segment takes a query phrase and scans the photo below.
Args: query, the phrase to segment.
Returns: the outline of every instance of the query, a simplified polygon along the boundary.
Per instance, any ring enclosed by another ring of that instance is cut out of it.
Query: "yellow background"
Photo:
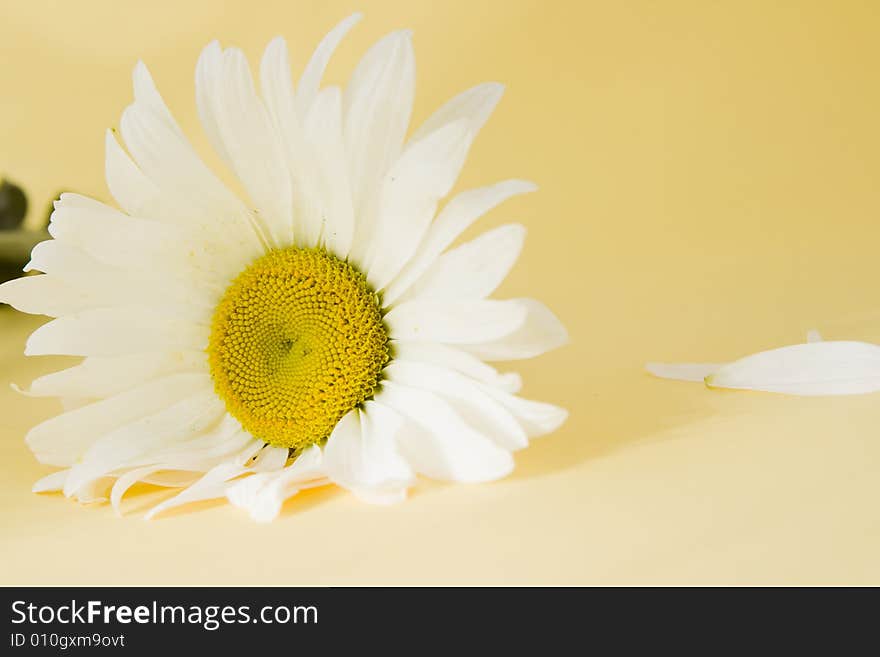
[[[6,387],[58,367],[62,359],[21,357],[25,336],[42,320],[0,311],[0,583],[398,583],[880,583],[880,396],[816,399],[708,391],[699,385],[655,380],[641,371],[645,360],[727,360],[764,348],[801,341],[812,326],[831,338],[880,339],[880,73],[880,3],[865,1],[588,2],[487,0],[351,2],[175,1],[171,2],[2,2],[0,26],[0,170],[26,186],[38,216],[54,194],[65,188],[109,199],[103,180],[103,134],[130,100],[130,69],[142,57],[187,133],[207,153],[194,108],[193,73],[199,50],[213,37],[242,47],[254,63],[271,36],[284,35],[299,71],[318,38],[355,8],[367,14],[333,60],[328,79],[344,82],[359,54],[381,34],[401,26],[414,28],[418,68],[416,123],[451,95],[482,80],[500,80],[509,86],[505,99],[479,138],[459,185],[460,190],[513,176],[534,179],[542,192],[509,202],[480,222],[481,230],[513,219],[529,225],[526,250],[501,295],[541,297],[571,329],[572,345],[539,359],[516,364],[527,380],[525,394],[571,408],[569,423],[517,456],[517,470],[507,481],[477,486],[424,484],[402,506],[369,507],[330,487],[292,499],[274,525],[257,525],[228,504],[206,504],[146,524],[142,510],[169,493],[145,487],[133,492],[121,520],[105,505],[81,507],[56,495],[32,495],[29,486],[48,469],[36,463],[21,440],[28,427],[58,410],[54,401],[21,398]]]

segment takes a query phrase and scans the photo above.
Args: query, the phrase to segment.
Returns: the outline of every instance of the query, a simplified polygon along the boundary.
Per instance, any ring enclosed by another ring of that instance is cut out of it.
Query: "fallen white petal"
[[[726,364],[720,363],[663,363],[651,362],[646,364],[646,370],[655,376],[666,379],[683,381],[702,382]],[[806,343],[822,342],[823,338],[818,330],[812,329],[806,333]]]
[[[685,381],[702,382],[705,378],[718,370],[723,364],[703,363],[648,363],[646,366],[647,371],[658,377],[667,379]]]
[[[721,367],[705,379],[709,387],[748,389],[808,396],[819,395],[845,395],[871,393],[880,390],[880,345],[850,341],[826,341],[795,345],[758,353]]]

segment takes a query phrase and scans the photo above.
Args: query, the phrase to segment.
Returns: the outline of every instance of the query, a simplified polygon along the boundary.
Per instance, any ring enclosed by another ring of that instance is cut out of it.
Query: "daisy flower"
[[[649,363],[646,369],[657,377],[687,381],[704,381],[707,387],[763,391],[805,396],[828,396],[862,394],[880,391],[880,345],[854,341],[823,341],[818,331],[812,330],[808,334],[806,343],[787,346],[757,353],[727,364],[679,364]]]
[[[242,51],[212,43],[201,53],[195,73],[199,117],[212,145],[240,184],[241,194],[225,187],[192,149],[141,62],[134,68],[134,102],[123,112],[118,131],[106,135],[106,183],[120,210],[76,194],[63,194],[51,218],[50,239],[36,246],[26,270],[44,272],[0,285],[0,299],[23,311],[54,317],[28,337],[25,353],[83,356],[82,364],[36,379],[27,394],[62,398],[67,411],[34,427],[25,439],[39,461],[62,469],[36,483],[34,491],[60,490],[83,503],[109,497],[117,511],[125,491],[138,480],[183,489],[150,514],[192,501],[225,497],[261,522],[276,517],[284,500],[307,487],[335,483],[368,502],[389,503],[403,499],[418,475],[449,481],[484,482],[506,476],[514,466],[512,453],[526,446],[529,438],[555,430],[567,416],[562,408],[517,397],[521,379],[486,362],[534,357],[567,342],[566,331],[551,311],[534,299],[489,299],[517,259],[526,231],[520,224],[504,225],[456,247],[452,243],[483,214],[511,196],[535,190],[531,183],[513,180],[458,194],[437,209],[456,181],[473,140],[503,94],[500,84],[481,84],[448,101],[406,139],[413,101],[415,68],[410,31],[395,32],[378,41],[362,58],[345,89],[320,84],[330,56],[359,15],[341,22],[322,40],[294,88],[284,40],[275,38],[265,49],[256,85]]]

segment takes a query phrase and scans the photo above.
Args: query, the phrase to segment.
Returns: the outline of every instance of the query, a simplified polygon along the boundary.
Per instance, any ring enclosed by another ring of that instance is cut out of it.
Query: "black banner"
[[[615,654],[622,650],[698,648],[699,654],[715,654],[721,647],[746,651],[777,649],[789,655],[792,645],[807,639],[811,648],[827,648],[834,654],[868,629],[873,636],[874,604],[851,608],[833,599],[849,592],[784,589],[718,589],[450,588],[355,588],[215,587],[195,588],[151,587],[10,587],[1,589],[5,632],[0,649],[2,655],[90,653],[189,654],[193,650],[219,650],[222,656],[236,650],[248,650],[248,657],[262,657],[258,650],[267,649],[287,655],[314,649],[323,657],[354,648],[365,654],[435,654],[471,655],[479,645],[495,655],[502,647],[543,652]],[[845,611],[844,631],[834,630]]]

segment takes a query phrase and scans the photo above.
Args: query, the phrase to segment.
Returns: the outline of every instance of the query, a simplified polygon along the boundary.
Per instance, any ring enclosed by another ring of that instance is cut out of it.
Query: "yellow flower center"
[[[214,313],[208,349],[210,368],[216,391],[229,411],[250,434],[272,445],[298,450],[325,440],[341,417],[371,397],[380,379],[381,370],[389,360],[389,345],[377,295],[370,288],[363,274],[347,263],[321,249],[286,248],[269,252],[252,263],[231,283]]]

